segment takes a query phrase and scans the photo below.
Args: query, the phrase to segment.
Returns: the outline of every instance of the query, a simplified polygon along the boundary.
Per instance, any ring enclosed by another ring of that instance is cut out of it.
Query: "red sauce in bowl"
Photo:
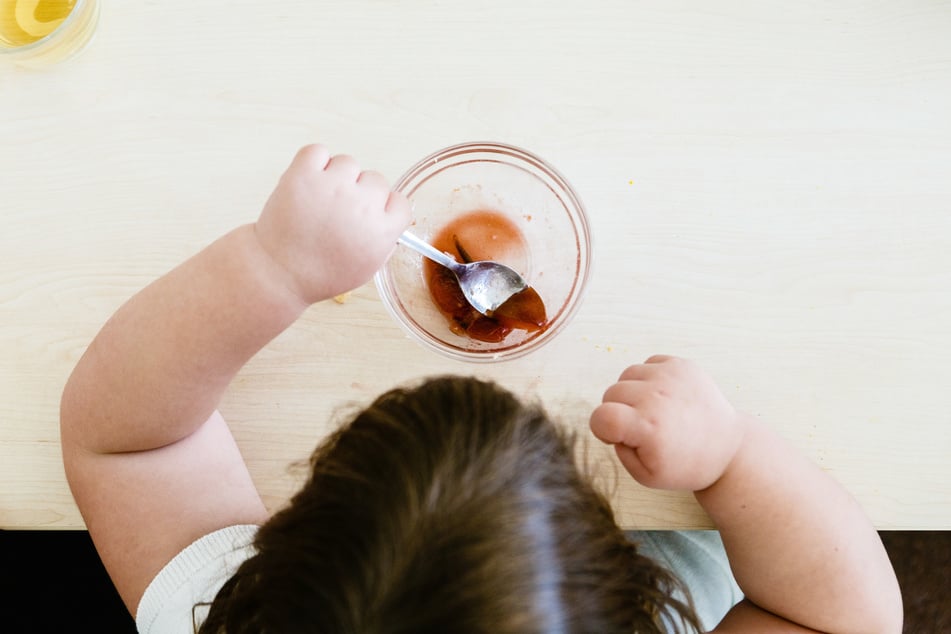
[[[453,332],[482,342],[497,343],[502,341],[514,330],[533,332],[543,331],[549,326],[544,304],[537,292],[530,286],[512,297],[490,315],[482,315],[471,306],[465,298],[453,273],[444,267],[427,259],[424,262],[424,276],[434,304],[447,319]],[[509,219],[496,211],[480,210],[461,215],[444,227],[432,239],[433,247],[450,254],[461,262],[492,260],[511,265],[511,260],[526,256],[526,244],[520,231]]]

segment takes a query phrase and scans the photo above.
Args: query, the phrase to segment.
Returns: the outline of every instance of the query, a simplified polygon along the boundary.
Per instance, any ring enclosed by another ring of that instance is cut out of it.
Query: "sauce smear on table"
[[[424,275],[435,305],[447,319],[453,332],[480,341],[494,343],[501,342],[514,330],[533,332],[544,330],[548,325],[545,306],[537,292],[531,286],[514,295],[490,315],[483,315],[474,309],[465,298],[454,274],[448,269],[429,260],[424,260]],[[491,260],[506,263],[506,256],[525,251],[526,245],[519,229],[503,215],[489,210],[479,210],[462,215],[444,227],[432,240],[433,247],[450,254],[463,263],[482,260]]]

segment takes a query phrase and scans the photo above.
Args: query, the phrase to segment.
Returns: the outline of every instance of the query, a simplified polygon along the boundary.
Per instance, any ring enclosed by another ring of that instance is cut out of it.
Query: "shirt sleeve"
[[[638,545],[640,552],[669,570],[685,585],[693,601],[696,612],[705,631],[715,628],[730,609],[745,597],[734,579],[719,532],[714,530],[680,531],[664,530],[628,531],[627,536]]]
[[[198,539],[179,553],[159,572],[146,589],[140,601],[136,614],[136,625],[140,634],[192,634],[206,616],[208,607],[225,581],[231,577],[243,561],[255,554],[252,543],[258,529],[257,525],[234,525],[210,533]]]

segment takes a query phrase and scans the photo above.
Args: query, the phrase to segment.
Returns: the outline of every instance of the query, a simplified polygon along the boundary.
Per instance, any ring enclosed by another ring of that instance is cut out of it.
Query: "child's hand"
[[[614,445],[620,461],[637,481],[652,488],[697,491],[708,487],[718,480],[738,451],[745,429],[741,418],[710,377],[691,361],[665,356],[653,356],[643,364],[627,368],[616,383],[606,390],[602,403],[591,415],[590,426],[595,436],[604,442]]]
[[[288,285],[302,300],[309,304],[341,294],[365,283],[384,263],[396,246],[398,237],[411,221],[410,204],[401,193],[391,192],[385,179],[377,172],[363,171],[352,157],[344,155],[332,156],[323,145],[309,145],[299,151],[267,202],[255,227],[260,244],[286,272]]]

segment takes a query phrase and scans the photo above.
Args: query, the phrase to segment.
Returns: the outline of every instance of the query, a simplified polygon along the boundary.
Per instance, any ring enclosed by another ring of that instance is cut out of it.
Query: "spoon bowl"
[[[516,271],[505,265],[490,261],[479,261],[468,263],[460,263],[447,253],[440,251],[414,234],[407,231],[399,237],[399,242],[452,271],[459,283],[460,288],[467,301],[480,313],[489,316],[514,295],[527,288],[528,284]]]

